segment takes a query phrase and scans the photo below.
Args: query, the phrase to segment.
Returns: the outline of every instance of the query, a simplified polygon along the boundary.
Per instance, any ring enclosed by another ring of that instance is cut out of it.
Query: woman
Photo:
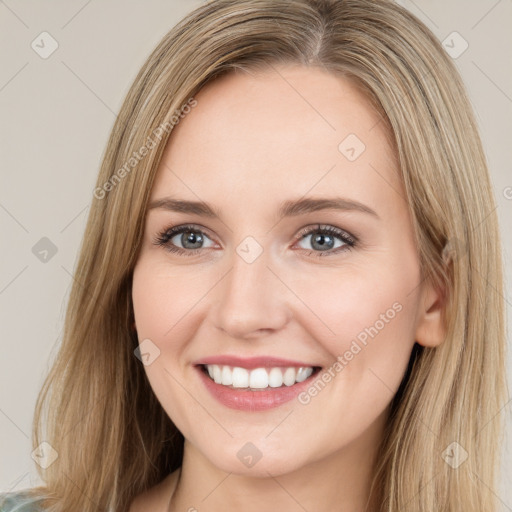
[[[192,12],[163,39],[138,74],[113,129],[98,179],[69,305],[62,348],[39,397],[34,423],[34,444],[48,461],[41,473],[47,486],[9,499],[2,510],[28,503],[47,511],[275,510],[414,511],[494,511],[500,425],[496,419],[505,399],[503,302],[499,235],[488,173],[473,115],[458,73],[433,34],[409,12],[387,0],[214,0]]]

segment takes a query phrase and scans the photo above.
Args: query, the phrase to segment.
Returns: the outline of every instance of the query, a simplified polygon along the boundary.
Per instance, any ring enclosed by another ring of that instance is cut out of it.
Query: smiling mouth
[[[262,367],[251,369],[247,369],[242,367],[214,364],[200,364],[200,368],[212,381],[227,388],[243,391],[245,390],[256,391],[289,387],[304,381],[321,370],[321,367],[315,366],[291,367]]]

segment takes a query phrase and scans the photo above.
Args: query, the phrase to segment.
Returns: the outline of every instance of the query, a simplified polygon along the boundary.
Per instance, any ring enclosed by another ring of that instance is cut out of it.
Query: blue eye
[[[154,242],[157,245],[163,246],[169,251],[175,253],[187,255],[194,255],[204,247],[196,247],[197,245],[201,245],[203,243],[205,236],[204,231],[201,230],[192,225],[182,225],[184,226],[171,227],[158,234],[158,235]],[[183,245],[181,247],[176,246],[172,239],[179,235],[181,235],[178,242]]]
[[[333,226],[324,226],[318,225],[315,227],[306,228],[299,233],[300,241],[312,236],[310,244],[320,250],[316,251],[309,251],[309,254],[318,253],[314,256],[326,256],[336,254],[342,251],[349,250],[356,245],[356,238],[345,231]],[[335,247],[335,239],[341,240],[341,244]]]
[[[301,230],[296,238],[300,243],[307,238],[312,237],[310,242],[315,250],[303,249],[308,251],[308,255],[321,256],[333,255],[343,251],[349,250],[356,245],[357,239],[345,231],[333,226],[324,226],[318,225]],[[163,247],[170,252],[188,256],[194,255],[206,247],[203,246],[205,239],[211,241],[202,229],[194,225],[185,225],[168,228],[158,234],[153,243]],[[180,235],[177,241],[182,247],[178,246],[172,240]],[[336,247],[336,239],[341,242]]]

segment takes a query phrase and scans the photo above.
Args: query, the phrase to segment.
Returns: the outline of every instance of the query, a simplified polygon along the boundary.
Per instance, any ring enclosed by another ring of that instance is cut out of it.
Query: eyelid
[[[157,232],[156,236],[153,238],[153,242],[157,245],[164,245],[163,243],[159,243],[165,236],[169,240],[175,236],[185,231],[197,231],[208,236],[212,241],[215,241],[215,237],[210,235],[209,229],[201,225],[192,223],[186,223],[184,224],[180,224],[172,225],[162,230]],[[188,252],[192,252],[195,250],[193,249],[188,250],[184,249]],[[178,247],[177,249],[182,249]]]
[[[359,243],[359,239],[347,231],[331,224],[321,224],[318,223],[302,228],[294,238],[294,245],[316,232],[321,232],[328,235],[333,235],[342,241],[343,245],[334,249],[323,251],[310,250],[301,248],[302,251],[306,251],[308,255],[325,256],[335,255],[351,249]],[[154,244],[162,246],[170,252],[191,256],[196,254],[207,248],[185,249],[169,243],[170,239],[187,231],[196,231],[205,235],[215,243],[215,237],[210,236],[210,231],[205,227],[198,224],[189,223],[171,226],[159,232],[153,241]]]
[[[331,224],[314,224],[301,229],[296,237],[296,240],[300,241],[306,236],[308,236],[316,231],[319,232],[326,232],[341,238],[344,242],[354,244],[358,243],[358,238],[353,235],[347,231],[341,228],[335,226]]]

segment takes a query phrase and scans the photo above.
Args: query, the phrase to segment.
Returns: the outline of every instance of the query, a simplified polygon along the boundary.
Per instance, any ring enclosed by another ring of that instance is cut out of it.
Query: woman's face
[[[318,68],[289,65],[254,74],[230,74],[208,85],[196,96],[197,104],[173,130],[153,187],[142,246],[133,277],[133,300],[137,330],[147,376],[159,401],[199,458],[227,472],[262,476],[282,474],[350,450],[368,450],[381,435],[388,406],[403,377],[414,342],[435,344],[431,305],[437,300],[420,276],[418,255],[395,155],[381,119],[352,83]],[[184,227],[183,232],[169,232],[174,227]]]

